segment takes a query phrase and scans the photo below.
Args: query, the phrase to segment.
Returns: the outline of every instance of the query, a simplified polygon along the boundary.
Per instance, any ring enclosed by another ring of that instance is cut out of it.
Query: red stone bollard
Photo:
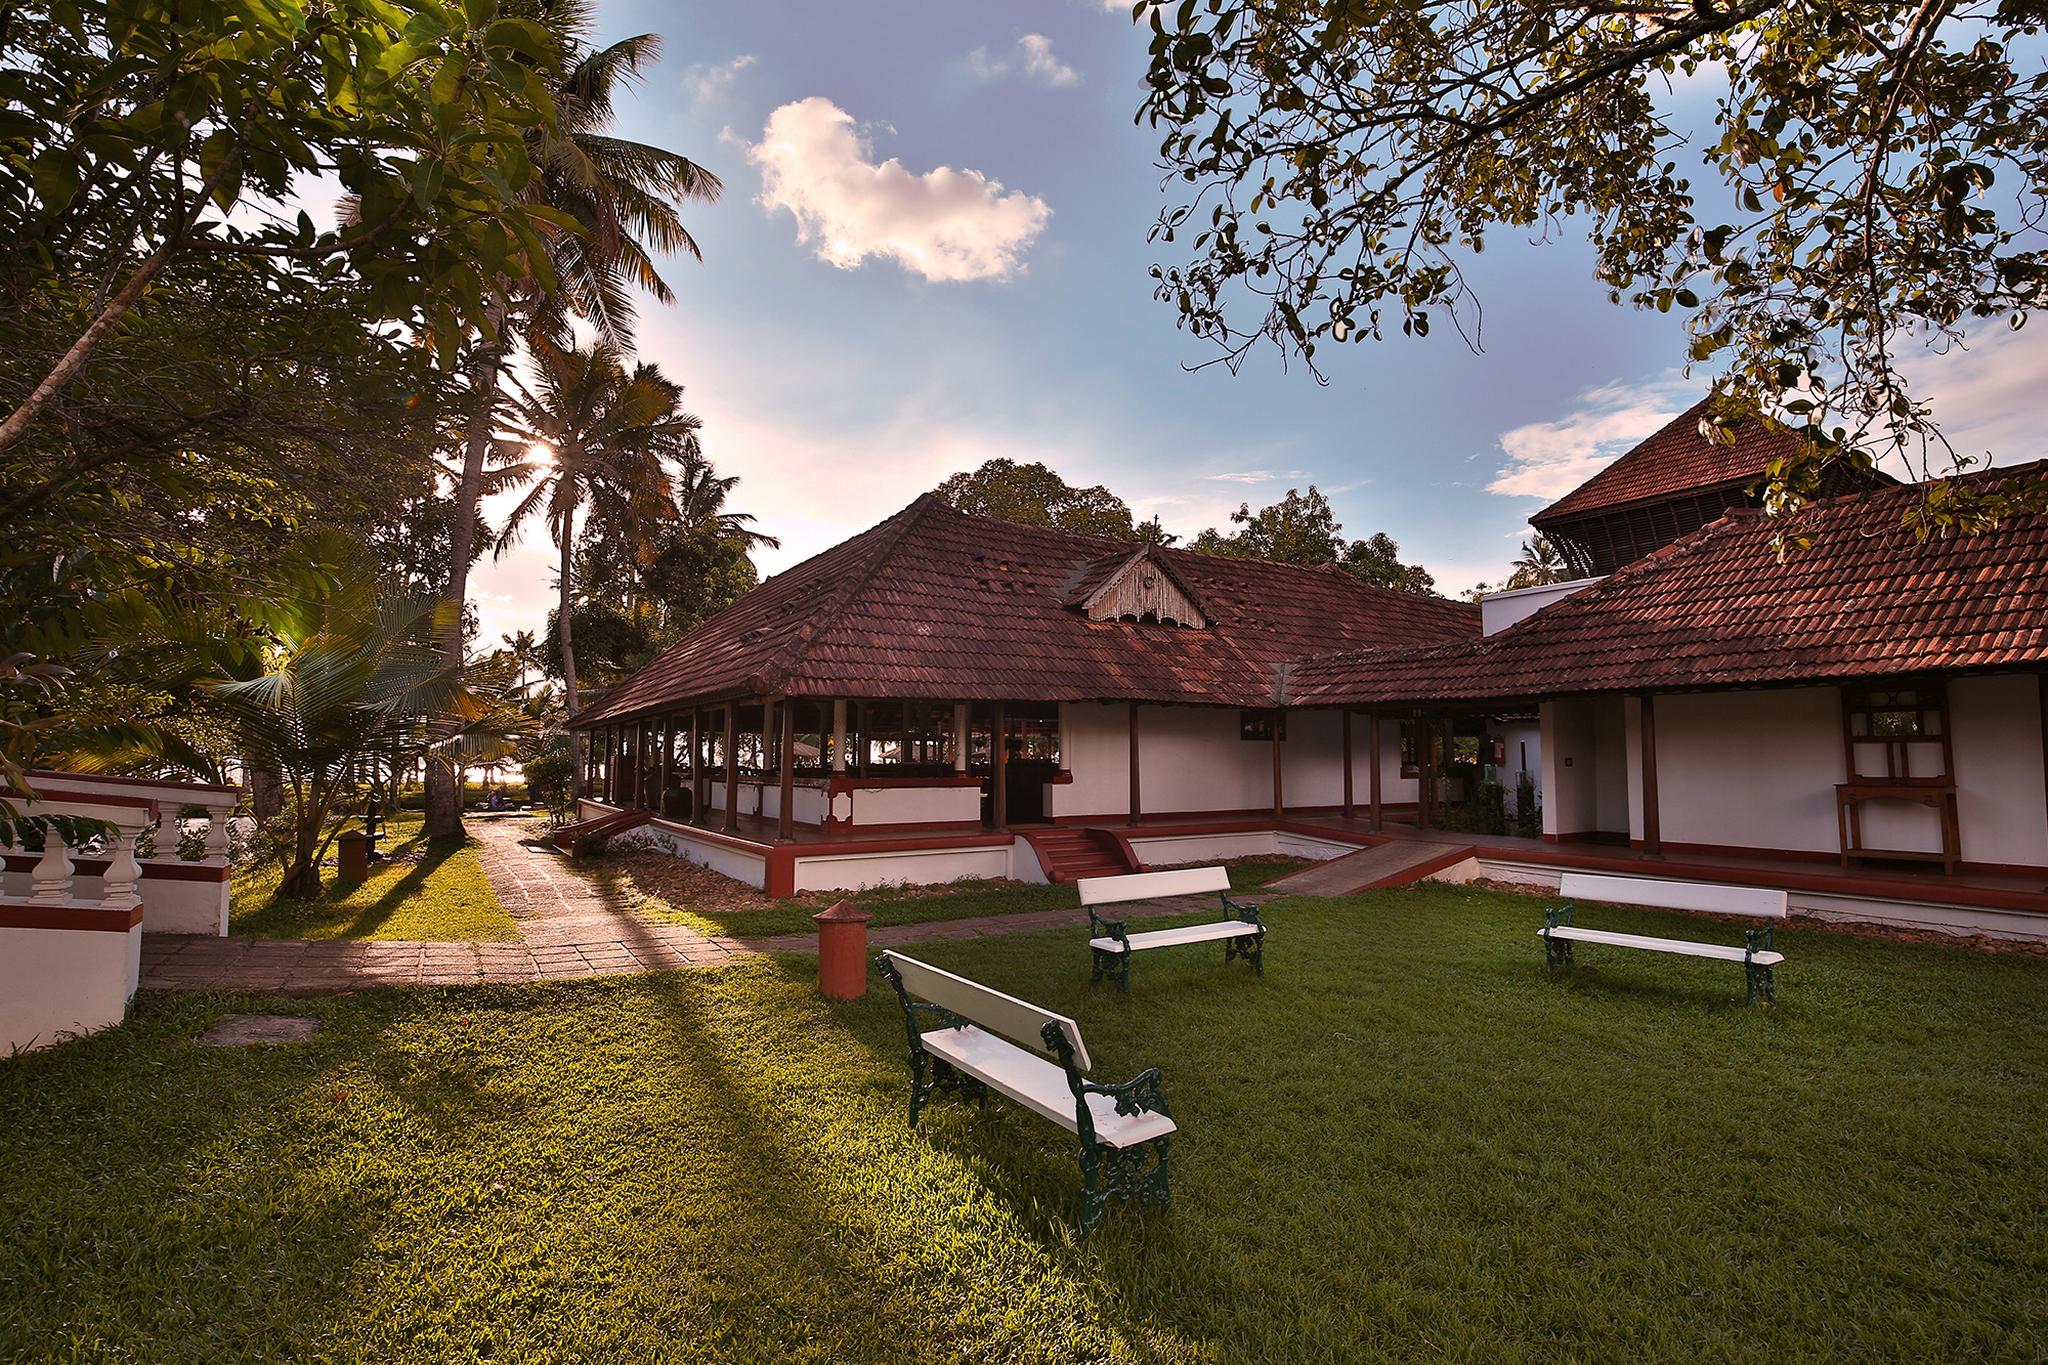
[[[850,1000],[861,998],[867,989],[867,926],[873,915],[846,901],[842,901],[811,917],[818,926],[819,942],[819,993],[827,999]]]
[[[338,865],[337,880],[343,882],[356,882],[365,879],[368,874],[368,857],[371,841],[368,835],[356,830],[349,830],[339,835],[336,840]]]

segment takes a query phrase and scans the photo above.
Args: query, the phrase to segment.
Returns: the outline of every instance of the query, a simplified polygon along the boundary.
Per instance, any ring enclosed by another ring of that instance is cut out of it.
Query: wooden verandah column
[[[782,840],[792,840],[794,827],[793,808],[795,744],[794,702],[785,696],[780,707],[779,793],[778,834]]]
[[[1368,748],[1370,752],[1368,773],[1370,827],[1375,833],[1383,831],[1382,784],[1381,766],[1382,762],[1380,714],[1373,710],[1368,716]]]
[[[1350,707],[1345,707],[1341,713],[1341,746],[1343,777],[1342,815],[1348,820],[1355,814],[1353,763],[1354,755],[1352,713]]]
[[[725,802],[722,828],[729,833],[738,831],[737,801],[738,793],[738,779],[736,745],[737,739],[737,703],[729,701],[725,708],[724,743]]]
[[[1140,733],[1139,726],[1139,704],[1131,701],[1128,705],[1128,737],[1129,759],[1128,788],[1128,823],[1134,826],[1140,823],[1142,810]]]
[[[702,707],[693,707],[690,716],[690,733],[691,817],[693,822],[700,823],[705,820],[704,809],[708,794],[706,790],[706,766],[704,762],[704,744],[705,738]]]
[[[1661,857],[1661,826],[1658,791],[1654,694],[1646,693],[1640,696],[1640,743],[1643,791],[1643,851],[1648,856]]]
[[[993,722],[991,768],[992,774],[992,822],[997,829],[1005,829],[1007,822],[1007,799],[1006,788],[1007,770],[1006,715],[1004,705],[999,702],[994,705]]]
[[[1284,821],[1285,815],[1283,759],[1283,729],[1285,712],[1275,709],[1272,713],[1271,733],[1272,755],[1272,814],[1276,825]]]

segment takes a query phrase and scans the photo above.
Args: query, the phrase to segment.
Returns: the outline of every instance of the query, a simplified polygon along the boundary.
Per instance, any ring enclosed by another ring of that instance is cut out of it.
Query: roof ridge
[[[849,604],[868,586],[910,529],[937,507],[952,510],[937,493],[928,491],[874,529],[878,533],[866,564],[826,603],[810,615],[790,641],[763,663],[759,672],[750,678],[763,692],[776,690],[769,685],[772,677],[786,678],[790,669],[825,626],[843,616]]]

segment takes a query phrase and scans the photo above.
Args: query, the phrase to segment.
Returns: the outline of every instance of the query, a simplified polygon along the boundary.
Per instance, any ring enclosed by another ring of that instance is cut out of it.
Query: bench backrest
[[[1229,891],[1230,887],[1228,870],[1221,866],[1183,869],[1080,879],[1077,883],[1082,904],[1086,906],[1120,903],[1196,893]]]
[[[1789,896],[1785,891],[1753,887],[1575,873],[1565,873],[1559,890],[1568,898],[1658,908],[1781,919],[1788,916]]]
[[[1034,1053],[1048,1054],[1042,1031],[1047,1023],[1058,1023],[1073,1050],[1075,1067],[1085,1073],[1092,1065],[1076,1021],[894,951],[882,954],[894,966],[907,993],[938,1006],[1025,1046]]]

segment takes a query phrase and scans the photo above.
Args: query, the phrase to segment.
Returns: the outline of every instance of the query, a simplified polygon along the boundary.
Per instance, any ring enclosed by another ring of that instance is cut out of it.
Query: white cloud
[[[748,153],[763,175],[762,204],[771,210],[788,209],[797,220],[800,241],[812,245],[819,259],[848,270],[873,257],[891,259],[933,282],[1007,278],[1022,266],[1024,253],[1043,229],[1052,212],[1042,198],[1009,190],[976,170],[942,167],[915,175],[894,158],[876,164],[871,143],[857,129],[851,116],[827,99],[815,96],[778,107],[768,118],[761,140]]]
[[[975,48],[967,58],[969,69],[983,80],[996,80],[1015,74],[1024,79],[1055,88],[1069,87],[1079,82],[1079,74],[1053,54],[1050,39],[1041,34],[1031,33],[1021,37],[1009,52],[1001,56],[992,56],[986,47]]]
[[[756,64],[756,56],[744,53],[718,64],[698,64],[687,68],[684,74],[685,87],[697,104],[710,104],[721,102],[741,73]]]
[[[2048,328],[2037,323],[2014,332],[2000,325],[1944,355],[1927,352],[1906,356],[1900,363],[1914,394],[1929,402],[1934,418],[1958,455],[1979,458],[1989,455],[1995,465],[2015,465],[2048,455],[2048,391],[2040,381],[2048,371]],[[1944,472],[1939,462],[1928,473]]]
[[[1611,384],[1584,392],[1568,414],[1554,421],[1528,424],[1502,434],[1499,443],[1509,462],[1487,486],[1488,491],[1505,496],[1556,498],[1570,491],[1704,396],[1705,385],[1668,373],[1656,379],[1634,384]]]

